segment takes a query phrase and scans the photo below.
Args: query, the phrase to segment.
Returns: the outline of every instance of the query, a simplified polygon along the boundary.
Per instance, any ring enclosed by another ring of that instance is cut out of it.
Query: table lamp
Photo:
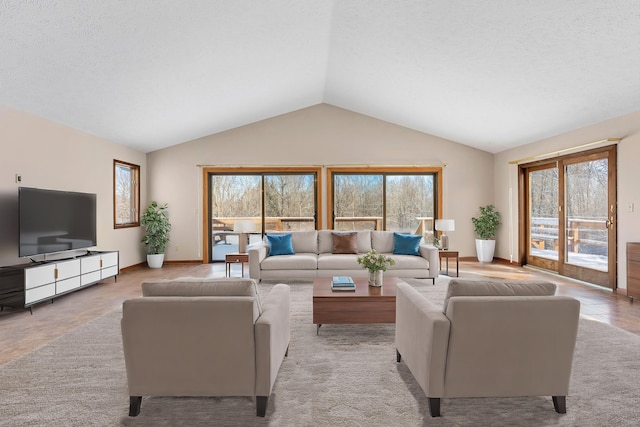
[[[238,248],[239,253],[246,253],[248,236],[247,233],[253,232],[255,228],[253,220],[236,220],[234,223],[234,232],[239,233],[239,250]]]
[[[442,232],[439,240],[440,242],[440,246],[442,250],[448,250],[448,237],[445,232],[450,231],[455,231],[455,223],[453,219],[438,219],[435,223],[435,229]]]

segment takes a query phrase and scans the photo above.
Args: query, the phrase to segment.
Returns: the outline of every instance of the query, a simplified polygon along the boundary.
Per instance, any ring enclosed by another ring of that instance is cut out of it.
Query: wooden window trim
[[[140,226],[140,166],[132,163],[114,159],[113,164],[113,219],[114,229],[118,229],[136,227]],[[117,204],[116,199],[117,199],[116,186],[117,175],[116,170],[119,165],[127,166],[133,171],[135,171],[135,184],[133,187],[134,194],[132,196],[135,212],[134,217],[134,221],[126,223],[118,223],[116,219],[116,209]]]

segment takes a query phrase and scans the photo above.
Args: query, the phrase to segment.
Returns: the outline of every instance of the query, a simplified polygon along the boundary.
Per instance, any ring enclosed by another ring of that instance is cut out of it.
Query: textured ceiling
[[[0,104],[25,111],[147,152],[324,102],[494,153],[631,112],[640,110],[640,0],[405,0],[272,0],[188,0],[0,0]]]

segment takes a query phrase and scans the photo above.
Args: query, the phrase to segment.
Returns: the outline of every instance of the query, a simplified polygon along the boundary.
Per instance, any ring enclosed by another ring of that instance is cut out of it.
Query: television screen
[[[39,189],[22,187],[19,190],[19,256],[23,257],[77,249],[88,248],[96,245],[96,194]]]

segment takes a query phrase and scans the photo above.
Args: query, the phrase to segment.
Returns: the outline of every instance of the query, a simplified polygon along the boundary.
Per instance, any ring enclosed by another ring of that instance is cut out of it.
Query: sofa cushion
[[[415,269],[428,270],[429,268],[429,261],[421,256],[405,255],[398,255],[394,254],[390,257],[395,261],[394,265],[389,267],[389,271],[396,270],[417,270]]]
[[[320,230],[318,233],[318,254],[327,253],[333,253],[333,237],[332,233],[336,233],[336,231],[330,230]],[[359,230],[357,231],[348,231],[356,233],[356,245],[358,253],[365,253],[371,250],[371,235],[369,230]]]
[[[292,235],[289,233],[285,234],[267,234],[267,238],[269,246],[269,256],[291,255],[295,253],[293,249],[292,240]]]
[[[372,249],[376,249],[380,253],[392,253],[394,246],[394,234],[389,231],[371,231],[371,235]]]
[[[394,244],[393,253],[397,255],[412,255],[419,256],[420,254],[418,249],[422,236],[418,235],[406,234],[394,232]]]
[[[273,257],[268,257],[263,260],[260,265],[262,270],[317,270],[317,261],[318,255],[314,253],[297,253],[294,255],[285,255]]]
[[[318,254],[318,270],[347,270],[364,269],[361,265],[357,263],[357,254]]]
[[[551,296],[555,294],[556,290],[556,285],[550,282],[534,280],[493,280],[471,280],[467,279],[463,280],[457,279],[453,279],[449,283],[443,306],[443,313],[446,313],[447,306],[450,298],[457,296]]]
[[[354,232],[341,233],[333,232],[332,235],[333,241],[333,245],[332,254],[357,254],[358,252],[356,244],[357,234]]]

